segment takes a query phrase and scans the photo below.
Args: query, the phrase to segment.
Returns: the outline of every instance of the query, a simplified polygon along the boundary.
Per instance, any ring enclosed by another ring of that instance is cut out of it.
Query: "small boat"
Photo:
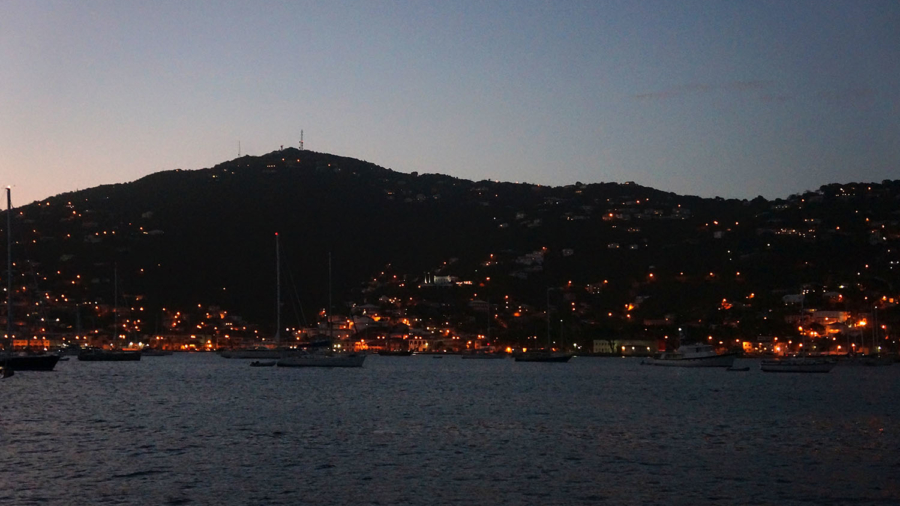
[[[730,367],[726,369],[726,371],[733,372],[746,372],[750,370],[750,366],[747,366],[743,367]]]
[[[274,366],[276,365],[276,361],[263,361],[265,362],[258,361],[254,361],[250,363],[251,368],[252,367],[269,367]]]
[[[789,358],[761,360],[760,369],[764,372],[806,373],[828,373],[837,365],[837,361],[830,359],[814,357],[789,357]]]
[[[673,352],[664,352],[653,358],[647,359],[641,364],[658,366],[679,367],[719,367],[728,368],[732,367],[734,361],[739,355],[739,353],[732,353],[718,354],[711,345],[700,343],[699,344],[683,345]]]

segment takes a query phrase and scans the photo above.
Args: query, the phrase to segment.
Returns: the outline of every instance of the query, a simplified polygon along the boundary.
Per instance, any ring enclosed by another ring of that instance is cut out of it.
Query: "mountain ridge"
[[[65,299],[111,304],[114,270],[124,293],[153,309],[221,307],[269,327],[274,319],[275,268],[274,233],[280,233],[290,292],[296,288],[307,325],[326,309],[330,284],[337,311],[347,312],[350,305],[376,302],[384,290],[372,289],[386,270],[397,274],[412,287],[429,275],[450,276],[473,283],[456,290],[455,311],[465,299],[510,296],[539,307],[547,287],[580,287],[574,301],[597,314],[625,315],[621,308],[643,299],[629,318],[657,319],[673,313],[678,320],[724,321],[716,308],[716,300],[745,300],[747,291],[799,291],[802,284],[854,282],[853,270],[876,265],[880,277],[900,286],[890,263],[896,255],[898,181],[823,186],[819,190],[772,201],[761,198],[745,200],[682,196],[630,183],[576,184],[558,187],[484,180],[471,181],[440,174],[401,173],[353,158],[290,148],[255,157],[245,156],[204,169],[162,171],[137,180],[66,193],[15,209],[15,257],[31,260],[30,268],[16,268],[19,278],[35,277],[34,290],[65,295]],[[71,311],[55,311],[72,327]],[[678,297],[678,290],[690,289],[690,297]],[[882,229],[870,226],[872,221],[882,221]]]

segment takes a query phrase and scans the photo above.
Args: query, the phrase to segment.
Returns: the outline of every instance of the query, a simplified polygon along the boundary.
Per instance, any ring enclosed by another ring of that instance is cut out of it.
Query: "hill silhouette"
[[[749,294],[776,307],[783,293],[799,292],[803,285],[847,287],[845,303],[865,306],[867,299],[899,287],[896,271],[900,183],[888,181],[878,184],[827,185],[817,191],[773,201],[710,199],[677,195],[630,183],[577,184],[561,187],[465,180],[443,175],[400,173],[360,160],[290,148],[258,157],[244,156],[207,169],[163,171],[134,181],[63,194],[14,210],[16,279],[36,293],[45,292],[68,302],[111,304],[114,272],[126,300],[157,312],[162,308],[218,307],[270,326],[275,314],[275,233],[280,234],[285,293],[297,293],[307,324],[328,304],[329,285],[338,309],[372,301],[384,293],[373,288],[385,275],[396,276],[413,286],[437,275],[470,282],[471,290],[440,294],[457,305],[474,297],[501,300],[510,294],[537,307],[544,304],[547,287],[580,287],[572,302],[591,306],[594,316],[582,318],[602,326],[599,315],[622,313],[622,307],[639,298],[634,320],[674,316],[679,321],[701,320],[727,323],[728,314],[749,321],[763,310],[721,313],[720,300],[746,302]]]

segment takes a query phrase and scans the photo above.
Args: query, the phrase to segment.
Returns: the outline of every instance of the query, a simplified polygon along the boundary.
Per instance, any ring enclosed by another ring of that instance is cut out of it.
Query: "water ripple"
[[[512,361],[431,360],[427,357],[370,357],[363,369],[342,371],[252,370],[243,363],[200,354],[184,354],[127,364],[62,362],[52,375],[24,372],[2,382],[8,407],[0,418],[4,455],[0,473],[0,500],[5,504],[273,504],[423,504],[439,506],[461,504],[677,504],[900,504],[900,490],[894,479],[900,467],[900,424],[894,410],[900,403],[900,367],[843,369],[818,378],[646,368],[631,360],[578,358],[562,367],[525,367]]]

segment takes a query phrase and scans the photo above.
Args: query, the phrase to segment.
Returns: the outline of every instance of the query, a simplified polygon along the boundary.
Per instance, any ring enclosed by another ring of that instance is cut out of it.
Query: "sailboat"
[[[129,361],[140,361],[142,354],[140,350],[107,350],[100,348],[87,348],[80,351],[77,357],[79,361],[95,361],[113,362]],[[114,315],[114,338],[118,338],[118,283],[117,266],[114,270],[114,307],[113,311]]]
[[[276,330],[274,338],[277,346],[274,349],[262,346],[252,348],[225,350],[220,351],[219,355],[224,358],[233,359],[256,359],[254,360],[278,359],[294,350],[286,350],[281,347],[281,280],[280,249],[279,236],[276,232],[275,237],[276,267]]]
[[[14,353],[13,346],[14,339],[13,316],[13,306],[12,297],[13,293],[12,280],[13,275],[12,266],[12,223],[11,190],[8,186],[6,190],[7,202],[7,331],[6,335],[7,341],[6,351],[0,357],[0,362],[2,369],[2,377],[11,376],[13,371],[52,371],[59,360],[59,355],[46,353]]]
[[[550,288],[547,289],[547,337],[548,341],[546,349],[540,350],[527,351],[516,356],[514,361],[521,362],[550,362],[561,363],[568,362],[574,355],[563,351],[556,351],[552,348],[552,344],[550,332],[551,325],[550,320]]]
[[[466,352],[461,355],[461,359],[480,359],[484,360],[497,359],[502,359],[506,358],[506,355],[500,353],[489,351],[481,351],[471,350],[473,351]],[[490,301],[488,298],[488,315],[486,336],[486,340],[489,344],[491,341],[491,328],[490,324],[492,317],[492,313]]]
[[[312,348],[305,350],[301,353],[283,357],[275,363],[277,367],[312,367],[335,368],[355,368],[362,367],[367,355],[359,353],[338,353],[334,352],[331,346],[331,341],[333,340],[331,318],[332,311],[331,296],[331,258],[329,254],[329,310],[328,314],[329,334],[329,345],[325,351],[319,348]]]

